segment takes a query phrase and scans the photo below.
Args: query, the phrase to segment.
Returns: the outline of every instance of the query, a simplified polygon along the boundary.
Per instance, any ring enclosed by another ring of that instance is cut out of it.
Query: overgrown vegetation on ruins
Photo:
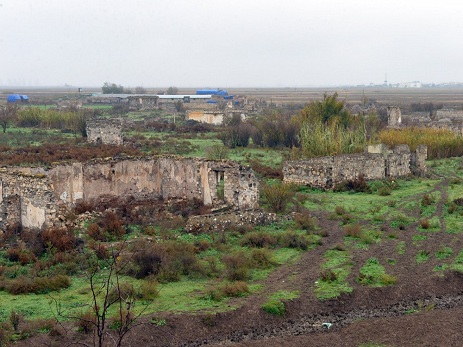
[[[144,324],[169,325],[169,318],[164,318],[165,311],[203,313],[202,323],[207,327],[215,325],[216,313],[235,309],[251,298],[259,297],[258,308],[265,317],[283,317],[292,311],[291,300],[308,303],[335,305],[356,296],[373,293],[378,286],[386,291],[407,286],[411,276],[417,284],[423,278],[444,282],[463,273],[463,161],[459,158],[443,159],[461,155],[462,137],[445,130],[424,129],[382,130],[378,120],[351,115],[335,94],[309,104],[302,110],[270,110],[244,121],[239,117],[230,117],[224,126],[212,126],[184,120],[178,114],[176,120],[160,111],[134,112],[118,111],[130,126],[124,130],[125,146],[87,145],[81,125],[91,116],[107,117],[111,110],[47,110],[43,108],[26,108],[10,119],[6,131],[0,138],[1,144],[0,162],[4,165],[49,165],[63,161],[86,161],[92,158],[170,154],[194,157],[200,156],[215,160],[230,159],[251,165],[262,181],[260,204],[266,211],[276,213],[278,222],[268,225],[242,225],[206,230],[185,230],[188,217],[210,213],[211,209],[198,201],[117,199],[105,196],[98,200],[78,203],[73,210],[62,211],[67,227],[30,231],[14,225],[0,235],[0,345],[42,333],[65,338],[66,334],[76,334],[83,338],[108,332],[119,337],[136,322],[140,314],[146,315]],[[430,174],[426,177],[366,181],[362,175],[337,186],[331,192],[302,186],[282,184],[282,160],[362,151],[368,141],[379,141],[390,146],[407,143],[413,151],[418,144],[428,145]],[[273,280],[275,273],[289,269],[301,258],[311,265],[304,273],[288,272],[284,280]],[[414,105],[415,108],[434,109],[432,105]]]

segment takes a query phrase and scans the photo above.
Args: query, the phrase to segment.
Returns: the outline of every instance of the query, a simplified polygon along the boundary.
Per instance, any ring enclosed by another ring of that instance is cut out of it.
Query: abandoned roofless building
[[[259,198],[258,183],[251,169],[229,161],[211,161],[204,159],[196,159],[172,157],[157,157],[153,158],[95,160],[85,163],[77,163],[58,165],[50,169],[38,168],[3,168],[0,172],[0,230],[17,223],[27,228],[41,228],[51,226],[59,226],[63,223],[59,218],[61,207],[72,207],[78,201],[90,201],[102,196],[133,197],[137,199],[162,198],[198,199],[206,205],[220,205],[224,203],[238,209],[257,208]]]

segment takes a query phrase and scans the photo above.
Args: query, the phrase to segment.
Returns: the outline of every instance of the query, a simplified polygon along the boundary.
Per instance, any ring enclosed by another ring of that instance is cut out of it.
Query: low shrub
[[[241,245],[244,246],[260,248],[267,247],[273,247],[277,245],[277,238],[274,236],[264,232],[250,232],[252,233],[245,234],[241,241]]]
[[[109,302],[116,302],[120,301],[125,302],[132,300],[133,298],[137,296],[137,294],[136,290],[133,285],[127,282],[122,282],[117,286],[113,286],[109,292],[107,297]]]
[[[359,238],[362,236],[362,229],[360,225],[358,224],[351,224],[349,225],[345,225],[343,229],[344,229],[344,235],[348,237]]]
[[[291,185],[278,183],[279,184],[267,185],[263,185],[261,190],[261,194],[264,200],[271,211],[277,213],[284,212],[288,203],[294,195]]]
[[[324,269],[320,274],[320,280],[326,282],[333,282],[337,280],[337,276],[336,274],[333,270],[329,269]]]
[[[107,211],[104,215],[101,221],[101,226],[106,233],[112,238],[119,240],[124,236],[126,232],[123,220],[112,211]]]
[[[220,288],[221,293],[226,297],[240,297],[244,296],[248,293],[250,292],[248,285],[243,281],[234,281],[236,282],[226,283],[221,287]]]
[[[159,295],[158,284],[157,282],[151,279],[148,279],[144,281],[138,289],[136,294],[137,298],[148,301],[152,301],[153,300]]]
[[[95,314],[95,313],[90,310],[83,312],[81,312],[78,316],[78,317],[76,321],[77,330],[85,334],[89,334],[93,332],[96,327],[97,320]]]
[[[11,280],[4,280],[1,286],[3,287],[5,291],[9,293],[14,295],[31,293],[40,294],[47,293],[51,291],[55,291],[69,287],[71,284],[71,280],[68,276],[64,275],[55,275],[57,276],[45,277],[38,277],[34,278],[26,277],[19,277],[15,279]]]
[[[107,238],[105,231],[97,224],[99,223],[92,223],[87,226],[87,235],[92,239],[98,241],[105,241]]]
[[[237,253],[223,256],[222,261],[225,266],[225,276],[228,280],[233,281],[243,281],[249,278],[249,267],[248,260],[246,256],[242,251]]]
[[[365,179],[364,175],[360,174],[356,179],[346,181],[336,185],[334,189],[334,191],[339,192],[343,192],[347,191],[356,192],[371,193],[371,188]]]
[[[260,175],[267,178],[272,179],[277,179],[282,180],[283,178],[283,173],[281,168],[273,168],[269,166],[264,165],[259,161],[255,159],[249,161],[252,169]]]
[[[76,238],[73,231],[69,229],[47,229],[41,232],[41,236],[42,240],[45,245],[49,247],[51,246],[62,252],[69,251],[75,249],[76,242]]]
[[[316,220],[314,217],[312,217],[309,211],[304,211],[300,213],[298,213],[294,216],[294,220],[296,224],[296,226],[300,229],[308,231],[312,231],[316,229],[317,225]]]
[[[210,160],[220,160],[227,159],[229,156],[229,148],[221,144],[216,144],[206,149],[206,158]]]
[[[391,195],[392,191],[389,187],[381,187],[378,191],[378,195],[383,196],[387,196]]]
[[[429,206],[433,204],[434,202],[434,200],[432,196],[428,194],[424,194],[421,201],[421,205],[424,206]]]
[[[286,231],[285,233],[281,234],[279,238],[279,242],[282,247],[290,248],[294,248],[298,249],[307,250],[308,246],[308,242],[305,236],[303,235],[297,234],[296,232],[292,231]]]
[[[335,207],[335,213],[339,216],[343,215],[347,213],[347,211],[344,206],[340,205]]]
[[[429,219],[425,218],[425,219],[420,220],[420,227],[423,229],[429,229],[431,227],[431,223],[430,223]]]
[[[254,268],[264,269],[269,268],[275,265],[276,264],[271,258],[271,252],[267,249],[255,249],[251,251],[250,260],[250,265]]]

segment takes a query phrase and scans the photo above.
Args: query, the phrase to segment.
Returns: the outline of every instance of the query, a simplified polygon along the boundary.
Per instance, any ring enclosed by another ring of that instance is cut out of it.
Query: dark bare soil
[[[229,312],[213,314],[168,314],[163,316],[168,324],[159,326],[149,323],[150,317],[144,318],[146,323],[137,326],[127,336],[123,346],[348,346],[358,346],[368,342],[391,346],[463,346],[463,274],[456,272],[435,273],[431,270],[441,261],[434,257],[424,264],[417,264],[415,260],[416,252],[408,251],[399,256],[395,250],[398,240],[406,241],[407,249],[412,247],[412,235],[418,224],[419,212],[415,216],[417,220],[401,232],[400,239],[384,239],[381,243],[372,245],[366,250],[352,250],[355,265],[348,280],[355,291],[338,299],[321,302],[313,295],[313,286],[320,273],[320,262],[325,251],[343,242],[343,233],[337,220],[332,220],[324,213],[318,213],[319,226],[328,231],[328,237],[323,239],[323,244],[313,250],[305,252],[297,262],[280,267],[265,280],[263,291],[244,299],[234,299],[241,304],[240,308]],[[381,260],[387,272],[396,275],[399,281],[394,286],[379,288],[369,288],[358,285],[355,281],[355,275],[368,258],[373,256]],[[272,316],[261,309],[269,294],[283,289],[300,291],[300,298],[286,302],[287,313],[284,317]],[[17,346],[63,346],[80,342],[91,343],[91,337],[73,332],[61,337],[39,336],[18,343]],[[440,233],[427,233],[428,239],[424,248],[432,254],[444,244],[451,244],[454,249],[463,249],[463,238],[459,235],[446,233],[444,224]],[[445,197],[448,182],[444,180],[434,188]],[[437,207],[437,214],[442,221],[443,207],[442,198]],[[398,265],[389,265],[385,260],[393,255]],[[332,323],[330,328],[323,327],[323,323]]]

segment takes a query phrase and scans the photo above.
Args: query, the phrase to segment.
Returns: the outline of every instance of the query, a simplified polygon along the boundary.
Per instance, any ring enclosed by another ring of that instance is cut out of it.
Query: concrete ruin
[[[122,126],[122,119],[118,118],[94,118],[87,121],[86,129],[88,142],[98,144],[119,145],[123,145]]]
[[[383,145],[368,146],[365,153],[341,155],[315,158],[307,160],[285,162],[283,169],[284,181],[288,183],[292,183],[308,185],[316,188],[329,189],[333,188],[338,184],[350,180],[356,179],[361,175],[368,180],[401,177],[409,175],[413,173],[420,175],[425,173],[427,169],[425,162],[427,155],[427,147],[423,145],[418,146],[417,150],[412,153],[407,145],[402,145],[396,146],[392,151]]]
[[[259,194],[258,182],[251,169],[230,161],[211,161],[204,159],[195,159],[171,157],[158,157],[139,159],[101,159],[88,162],[57,165],[50,169],[40,168],[5,168],[0,171],[0,230],[16,224],[29,228],[40,228],[60,225],[63,221],[59,214],[62,209],[71,208],[79,201],[92,201],[104,196],[125,197],[130,196],[138,199],[161,198],[200,199],[205,205],[216,206],[227,205],[240,210],[258,207]]]

